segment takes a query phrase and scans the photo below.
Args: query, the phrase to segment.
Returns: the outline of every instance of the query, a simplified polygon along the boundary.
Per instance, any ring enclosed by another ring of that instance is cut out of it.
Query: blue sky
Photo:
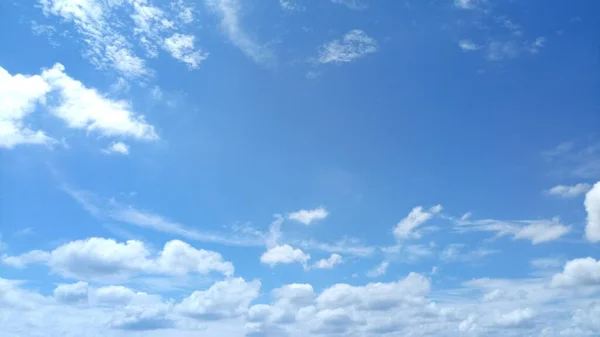
[[[31,0],[0,3],[0,328],[3,336],[198,336],[474,336],[597,336],[600,332],[600,250],[600,121],[597,2],[591,1],[432,0],[428,1],[308,0]]]

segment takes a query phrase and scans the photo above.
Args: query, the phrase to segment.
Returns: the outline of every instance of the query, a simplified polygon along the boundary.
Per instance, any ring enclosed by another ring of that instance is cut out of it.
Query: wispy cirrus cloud
[[[345,34],[342,39],[338,39],[325,43],[319,50],[319,54],[316,61],[323,64],[332,63],[340,64],[353,62],[369,54],[374,53],[378,50],[378,45],[375,39],[369,36],[363,31],[358,29],[354,29]]]

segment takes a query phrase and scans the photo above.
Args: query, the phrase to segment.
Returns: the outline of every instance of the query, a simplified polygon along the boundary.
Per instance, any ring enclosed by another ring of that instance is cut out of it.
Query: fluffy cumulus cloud
[[[378,50],[378,44],[374,39],[361,30],[355,29],[346,33],[342,39],[336,39],[325,44],[320,48],[317,60],[320,63],[348,63],[353,62],[369,54],[374,53]]]
[[[584,204],[587,214],[587,221],[585,230],[585,234],[587,239],[592,242],[600,242],[600,182],[597,182],[592,188],[586,195]]]
[[[397,240],[402,240],[412,238],[419,238],[421,235],[415,229],[429,220],[435,215],[441,212],[443,206],[437,205],[428,210],[424,210],[424,208],[420,206],[413,208],[413,209],[406,218],[402,219],[395,227],[393,231],[394,235]]]
[[[600,286],[600,261],[597,261],[593,258],[590,257],[586,258],[582,258],[571,260],[566,263],[562,272],[555,275],[552,280],[552,285],[559,287],[590,286]]]
[[[88,284],[85,282],[78,282],[73,284],[62,284],[56,287],[53,292],[54,297],[57,301],[67,303],[84,303],[88,301]]]
[[[152,274],[183,275],[191,273],[207,274],[213,272],[229,275],[233,275],[234,267],[230,262],[224,261],[219,253],[193,248],[188,244],[178,240],[168,241],[155,258],[143,242],[134,240],[121,243],[111,239],[97,238],[90,238],[85,240],[72,241],[58,247],[51,252],[35,251],[29,252],[19,256],[3,256],[2,260],[4,264],[22,267],[31,263],[46,263],[52,271],[64,277],[69,278],[104,281],[113,280],[123,280],[138,274]]]
[[[51,144],[57,142],[44,131],[33,129],[27,122],[27,118],[31,113],[47,112],[63,121],[69,128],[85,130],[89,133],[96,133],[103,136],[112,136],[129,137],[141,140],[155,140],[159,138],[153,126],[146,122],[144,116],[134,112],[128,102],[109,99],[94,89],[86,87],[83,83],[72,78],[65,73],[65,68],[59,63],[50,68],[42,71],[40,75],[24,75],[20,74],[12,75],[0,67],[0,147],[11,148],[20,144]]]
[[[232,278],[226,280],[217,282],[208,289],[204,291],[195,291],[188,297],[183,299],[181,303],[176,306],[175,310],[187,316],[199,319],[206,319],[210,320],[237,317],[243,315],[247,312],[249,304],[258,296],[261,284],[258,280],[248,282],[241,278]]]
[[[299,222],[306,225],[309,225],[315,222],[325,219],[329,214],[325,207],[320,207],[310,210],[304,210],[304,209],[288,214],[288,219]]]
[[[123,142],[112,142],[107,148],[103,150],[104,153],[109,154],[113,154],[128,155],[129,153],[129,146]]]
[[[344,261],[341,255],[334,253],[332,254],[331,254],[329,258],[325,259],[321,259],[316,262],[315,264],[315,268],[322,269],[331,269],[336,265],[340,264]]]
[[[299,249],[293,247],[287,244],[275,246],[267,250],[260,258],[261,262],[268,265],[272,267],[278,264],[283,264],[300,263],[306,266],[306,264],[310,258],[310,255],[306,253]]]

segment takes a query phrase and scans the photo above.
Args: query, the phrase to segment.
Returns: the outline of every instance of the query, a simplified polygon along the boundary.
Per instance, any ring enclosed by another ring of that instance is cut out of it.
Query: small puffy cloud
[[[341,255],[333,253],[334,254],[331,254],[329,258],[325,259],[318,260],[315,264],[315,268],[322,269],[330,269],[334,267],[334,266],[343,262],[343,259]]]
[[[249,304],[258,296],[261,284],[258,280],[247,282],[242,278],[233,278],[217,282],[208,289],[204,291],[195,291],[190,296],[183,299],[181,303],[176,306],[175,310],[187,316],[199,319],[218,319],[238,317],[245,314],[248,310]]]
[[[526,239],[531,240],[532,243],[535,244],[543,243],[553,241],[565,235],[570,231],[570,227],[554,222],[539,222],[537,223],[532,223],[522,228],[518,229],[514,232],[514,237],[517,239]]]
[[[481,48],[480,46],[467,39],[462,39],[464,40],[459,41],[459,47],[464,51],[475,51]]]
[[[385,261],[383,261],[383,262],[373,268],[367,272],[367,276],[372,278],[379,277],[385,274],[389,266],[389,262]]]
[[[164,40],[164,48],[176,59],[187,64],[192,69],[196,69],[200,64],[203,61],[208,57],[208,53],[200,51],[194,47],[194,43],[195,37],[192,35],[185,35],[177,33]]]
[[[289,245],[285,244],[283,245],[278,245],[271,248],[262,255],[260,259],[261,263],[263,263],[273,267],[278,264],[288,264],[297,262],[306,265],[306,264],[310,258],[309,254],[303,252],[302,250],[293,248]]]
[[[279,3],[282,9],[292,12],[293,11],[304,11],[305,7],[297,2],[296,0],[279,0]]]
[[[112,285],[112,286],[101,287],[95,290],[94,294],[96,302],[100,304],[124,305],[130,302],[136,295],[134,291],[126,287],[122,286],[116,286]]]
[[[129,146],[126,144],[122,142],[113,142],[109,147],[103,150],[104,153],[109,154],[115,154],[128,155],[129,153]]]
[[[600,260],[596,260],[593,258],[589,257],[587,258],[583,258],[571,260],[566,263],[562,272],[553,276],[551,284],[556,287],[594,286],[600,286]]]
[[[306,225],[310,225],[314,222],[322,220],[326,218],[329,214],[325,207],[319,207],[312,210],[305,210],[303,209],[299,211],[290,213],[288,216],[288,219],[302,223]]]
[[[479,2],[484,1],[486,0],[454,0],[454,6],[461,9],[473,9],[478,7]]]
[[[523,309],[516,309],[507,313],[503,314],[499,314],[496,318],[495,324],[499,326],[508,327],[521,327],[525,326],[530,323],[534,316],[534,311],[530,308],[525,308]]]
[[[228,276],[233,274],[234,268],[230,262],[224,261],[219,253],[194,248],[187,244],[178,240],[169,241],[154,259],[149,250],[142,241],[131,240],[121,243],[111,239],[99,238],[88,238],[90,239],[72,241],[62,245],[50,252],[36,251],[29,252],[19,256],[3,256],[2,262],[9,265],[21,267],[31,263],[45,263],[55,272],[65,277],[88,280],[105,280],[124,279],[139,273],[153,274],[182,275],[192,273],[207,274],[211,272],[218,272]]]
[[[600,182],[597,182],[592,188],[586,195],[584,203],[587,214],[587,222],[585,230],[585,235],[587,239],[592,242],[600,242]]]
[[[355,61],[371,53],[375,53],[378,49],[378,45],[376,41],[361,30],[356,29],[347,32],[341,40],[336,39],[325,44],[319,50],[318,62],[323,64],[330,63],[347,63]]]
[[[396,239],[401,240],[412,238],[419,238],[420,234],[414,231],[415,228],[421,225],[431,219],[435,215],[442,211],[442,205],[436,205],[428,210],[424,210],[421,206],[416,207],[410,212],[408,216],[399,222],[395,227],[393,232]]]
[[[53,295],[56,300],[63,303],[73,304],[76,303],[84,303],[88,301],[88,284],[85,282],[78,282],[73,284],[62,284],[58,286],[54,289]]]
[[[578,196],[587,192],[591,189],[591,185],[584,183],[580,183],[578,184],[569,186],[567,185],[558,185],[551,188],[545,192],[548,195],[553,196],[557,196],[565,198],[570,198]]]
[[[151,304],[130,306],[125,306],[124,311],[116,313],[109,323],[109,326],[114,329],[122,330],[141,331],[147,331],[171,328],[175,326],[174,322],[168,315],[172,308],[172,304],[156,303]]]

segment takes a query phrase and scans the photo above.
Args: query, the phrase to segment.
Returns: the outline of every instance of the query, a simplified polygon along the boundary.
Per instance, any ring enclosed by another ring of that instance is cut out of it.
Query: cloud
[[[295,0],[279,0],[279,5],[280,3],[281,8],[287,11],[304,11],[306,8]]]
[[[584,203],[587,214],[587,221],[585,231],[585,235],[588,240],[595,243],[600,241],[600,182],[597,182],[592,188],[586,195]]]
[[[553,187],[545,192],[547,195],[554,196],[559,196],[565,198],[571,198],[585,193],[591,189],[590,185],[586,183],[577,183],[579,184],[569,186],[565,185],[558,185]]]
[[[217,282],[208,289],[204,291],[195,291],[190,296],[183,299],[181,303],[176,306],[175,310],[183,314],[194,318],[206,320],[239,317],[247,312],[249,304],[258,296],[261,284],[258,280],[247,282],[242,278],[233,278]]]
[[[306,253],[299,249],[294,248],[287,244],[282,245],[278,245],[267,250],[260,258],[261,263],[263,263],[273,267],[278,264],[289,264],[297,262],[305,266],[309,259],[310,259],[310,255]]]
[[[378,49],[377,41],[370,37],[362,30],[354,29],[345,34],[341,40],[333,40],[323,45],[319,50],[317,61],[324,64],[329,63],[337,63],[337,64],[353,62],[371,53],[375,53]]]
[[[363,2],[359,0],[331,0],[332,3],[337,4],[343,5],[351,9],[356,10],[363,10],[367,8],[368,6]]]
[[[56,300],[60,302],[72,304],[79,303],[86,303],[88,300],[88,284],[85,282],[78,282],[73,284],[62,284],[56,287],[53,292],[53,295]]]
[[[475,51],[481,48],[480,46],[467,39],[464,39],[459,42],[459,47],[464,51]]]
[[[314,266],[315,268],[322,269],[332,269],[335,265],[343,263],[343,259],[341,255],[333,253],[334,254],[331,254],[329,258],[325,259],[321,259],[316,262]]]
[[[164,40],[164,48],[176,59],[187,64],[192,69],[197,69],[202,61],[203,61],[208,57],[208,53],[195,49],[194,42],[195,37],[192,35],[185,35],[177,33]]]
[[[531,322],[534,317],[534,311],[530,308],[525,308],[523,309],[516,309],[507,313],[498,315],[495,323],[500,326],[509,327],[521,327],[526,324]]]
[[[275,58],[271,51],[264,46],[260,45],[255,41],[249,37],[247,33],[242,28],[240,22],[240,13],[242,5],[238,0],[205,0],[207,7],[221,19],[221,27],[224,32],[232,43],[237,47],[245,54],[256,62],[260,64],[268,65],[274,62]]]
[[[263,246],[264,238],[262,234],[244,232],[240,233],[219,233],[205,232],[193,229],[154,213],[146,211],[140,210],[130,205],[125,205],[117,202],[112,199],[105,200],[87,191],[74,189],[63,184],[62,190],[84,207],[91,215],[100,219],[108,219],[119,222],[153,230],[164,233],[175,235],[202,242],[207,242],[239,246]]]
[[[303,209],[299,211],[290,213],[288,216],[288,219],[302,223],[306,225],[309,225],[315,222],[325,219],[328,215],[328,211],[323,207],[321,207],[311,210],[305,210]]]
[[[313,240],[303,240],[293,241],[292,243],[306,250],[319,250],[330,253],[334,253],[364,257],[372,255],[375,250],[375,247],[361,244],[357,239],[345,238],[334,243],[320,242]]]
[[[52,89],[48,83],[39,75],[28,76],[20,74],[12,75],[0,66],[0,147],[11,148],[20,144],[42,144],[49,145],[55,142],[54,139],[46,135],[44,131],[33,129],[25,123],[26,117],[34,111],[38,103],[44,102],[47,94]]]
[[[420,233],[414,231],[416,228],[429,220],[435,215],[442,211],[442,205],[437,205],[432,207],[427,211],[424,210],[422,206],[420,206],[413,208],[409,215],[398,223],[395,227],[393,231],[394,235],[397,240],[402,240],[412,238],[420,238]]]
[[[45,15],[53,15],[61,17],[64,21],[73,23],[77,32],[82,36],[83,40],[88,46],[84,54],[99,68],[111,67],[129,77],[147,76],[149,72],[146,68],[144,60],[135,55],[126,38],[112,24],[115,20],[111,16],[112,2],[107,3],[93,0],[83,2],[72,0],[40,0],[41,7]]]
[[[478,3],[482,0],[454,0],[454,6],[461,9],[473,9],[477,8]]]
[[[123,280],[140,273],[151,274],[184,275],[191,273],[196,273],[204,275],[214,272],[229,276],[233,274],[234,268],[231,263],[223,260],[221,255],[215,252],[194,248],[179,240],[168,241],[156,257],[152,257],[150,251],[143,242],[132,240],[121,243],[111,239],[93,237],[85,240],[72,241],[62,245],[50,252],[34,251],[18,256],[2,256],[2,262],[8,265],[21,267],[34,263],[46,263],[52,271],[66,278],[103,281],[112,280]]]
[[[470,250],[465,250],[466,245],[462,244],[450,244],[442,251],[440,255],[440,259],[446,262],[468,262],[477,260],[482,259],[490,255],[498,253],[498,251],[489,249],[481,248],[474,249]]]
[[[129,153],[129,146],[122,142],[113,142],[109,147],[103,150],[104,153],[109,154],[115,154],[128,155]]]
[[[454,220],[455,224],[454,228],[457,232],[480,231],[485,231],[494,232],[499,236],[511,235],[515,239],[521,239],[530,240],[532,244],[538,244],[550,242],[558,239],[570,232],[570,227],[560,223],[560,219],[556,217],[549,220],[527,220],[507,221],[491,219],[479,220]]]
[[[373,278],[383,276],[386,272],[388,268],[390,262],[384,261],[378,265],[373,268],[366,273],[367,277],[371,277]]]
[[[600,286],[600,262],[590,257],[586,258],[582,258],[571,260],[566,263],[562,272],[553,276],[552,281],[552,285],[556,287],[594,286]]]

